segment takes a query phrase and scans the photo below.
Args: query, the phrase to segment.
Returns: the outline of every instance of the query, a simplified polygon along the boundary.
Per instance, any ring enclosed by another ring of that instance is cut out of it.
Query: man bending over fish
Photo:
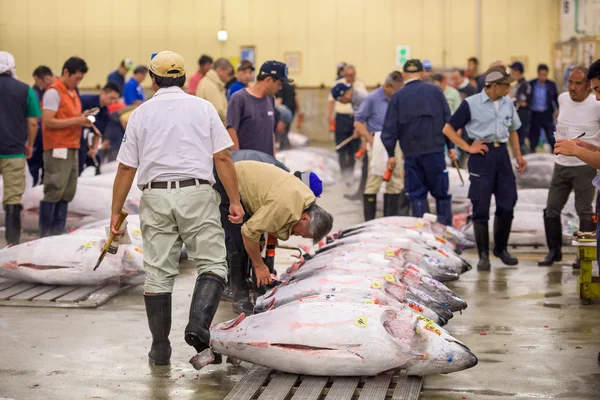
[[[245,270],[247,257],[252,262],[258,287],[272,283],[270,272],[261,255],[260,240],[262,235],[266,233],[280,240],[286,240],[292,235],[310,238],[316,243],[332,230],[333,217],[316,204],[316,198],[310,186],[297,177],[274,165],[256,161],[238,161],[235,166],[241,201],[247,217],[241,228],[225,218],[230,201],[218,177],[214,187],[221,196],[221,219],[226,235],[229,254],[229,264],[232,281],[237,277],[245,278]],[[234,294],[234,301],[241,302],[235,310],[251,313],[254,308],[246,293],[243,297]]]

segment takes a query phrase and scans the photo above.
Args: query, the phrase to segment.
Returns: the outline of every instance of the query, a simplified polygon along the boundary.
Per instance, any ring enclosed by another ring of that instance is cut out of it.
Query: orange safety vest
[[[74,125],[61,129],[51,129],[46,127],[44,122],[42,128],[43,146],[43,150],[50,150],[60,148],[79,149],[80,145],[82,128],[78,125]],[[76,91],[69,92],[69,91],[60,79],[56,79],[47,89],[57,89],[60,96],[60,104],[55,116],[55,118],[62,119],[67,119],[80,116],[82,113],[82,108],[79,96],[77,95]]]

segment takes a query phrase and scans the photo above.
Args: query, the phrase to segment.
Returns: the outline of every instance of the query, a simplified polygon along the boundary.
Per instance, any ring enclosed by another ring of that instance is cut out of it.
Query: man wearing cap
[[[354,125],[357,134],[361,136],[367,143],[367,147],[369,166],[368,175],[363,195],[363,209],[365,221],[374,219],[376,215],[376,199],[380,189],[387,163],[387,153],[381,141],[381,132],[389,103],[394,93],[401,89],[404,85],[402,74],[395,70],[387,76],[383,86],[370,93],[362,103],[355,115]],[[384,216],[409,215],[410,213],[408,200],[404,188],[403,168],[398,166],[385,186],[384,203]],[[395,157],[400,159],[402,154],[398,144],[396,144]]]
[[[236,81],[229,88],[227,92],[227,99],[230,100],[231,96],[238,91],[243,89],[247,87],[253,79],[253,74],[255,69],[252,63],[248,60],[243,60],[238,67],[236,75]]]
[[[395,146],[398,141],[404,154],[405,188],[411,203],[412,215],[421,218],[428,208],[427,199],[428,191],[436,200],[436,208],[439,222],[448,225],[452,224],[451,195],[447,193],[449,183],[444,154],[445,145],[448,145],[450,159],[456,159],[456,151],[451,143],[442,133],[443,126],[450,119],[450,112],[447,101],[439,88],[422,81],[423,65],[419,60],[412,59],[406,62],[403,68],[405,86],[393,95],[385,117],[381,138],[389,156],[387,168],[394,171],[400,161],[395,159]]]
[[[345,140],[352,136],[354,132],[354,109],[351,104],[338,102],[331,94],[328,99],[328,118],[329,126],[334,128],[336,146]],[[340,165],[343,174],[347,175],[352,173],[355,162],[354,155],[360,146],[360,139],[355,139],[337,151]],[[343,83],[351,86],[356,89],[366,92],[366,87],[362,81],[356,78],[356,68],[352,65],[346,65],[343,70],[343,78],[336,80],[333,86]],[[364,174],[364,179],[366,182],[366,174]]]
[[[518,114],[521,121],[521,127],[517,130],[522,153],[526,153],[525,140],[528,137],[531,117],[530,103],[531,91],[532,91],[531,86],[528,81],[524,77],[524,64],[516,60],[511,66],[511,74],[517,82],[514,91],[513,100]],[[531,152],[535,152],[537,143],[530,143]]]
[[[140,207],[141,230],[144,243],[144,266],[146,273],[144,297],[149,327],[153,338],[149,358],[155,365],[165,365],[170,363],[171,349],[169,338],[171,323],[171,300],[174,281],[179,269],[179,254],[184,243],[190,259],[195,262],[198,275],[193,293],[188,324],[185,330],[185,341],[198,352],[208,349],[210,338],[209,328],[220,301],[227,275],[226,251],[218,206],[218,196],[210,186],[214,184],[213,165],[217,170],[230,201],[228,218],[234,225],[242,222],[244,212],[240,203],[237,180],[229,149],[232,143],[214,107],[209,102],[187,94],[182,90],[186,79],[183,59],[179,54],[165,50],[152,57],[149,71],[155,95],[141,105],[131,114],[117,159],[119,165],[113,189],[111,231],[115,234],[123,234],[115,227],[137,171],[138,175],[137,185],[143,192]]]
[[[260,241],[263,235],[267,234],[279,240],[288,240],[291,235],[314,239],[315,244],[332,230],[333,217],[316,204],[316,198],[322,193],[322,183],[315,173],[300,173],[292,174],[277,166],[266,162],[249,160],[255,157],[251,155],[248,159],[235,162],[235,166],[242,204],[247,215],[242,226],[232,224],[225,216],[229,200],[218,179],[214,189],[221,195],[221,218],[226,234],[232,285],[234,289],[233,309],[237,312],[253,313],[253,306],[248,294],[248,287],[245,283],[248,259],[251,263],[258,288],[272,283],[270,272],[261,255]]]
[[[511,83],[516,80],[508,74],[504,66],[489,68],[485,75],[486,88],[482,92],[465,99],[445,127],[444,134],[461,149],[471,154],[468,163],[470,182],[469,197],[473,206],[473,219],[475,235],[479,255],[478,270],[490,270],[488,225],[491,197],[495,196],[494,241],[493,255],[499,257],[505,265],[516,265],[519,261],[508,252],[507,248],[517,196],[516,184],[509,153],[506,147],[508,141],[512,147],[520,172],[525,170],[527,163],[521,154],[517,129],[522,125],[513,103],[508,96]],[[464,141],[456,131],[466,127],[469,142]]]
[[[0,114],[0,165],[0,174],[3,180],[3,188],[2,203],[5,213],[5,237],[8,245],[16,245],[20,243],[22,196],[25,190],[25,177],[26,159],[31,158],[38,127],[38,118],[41,114],[39,104],[33,89],[15,78],[15,59],[9,52],[0,51]]]
[[[53,82],[43,94],[42,117],[44,180],[44,196],[40,204],[39,220],[40,232],[42,237],[64,233],[68,211],[68,203],[72,201],[76,192],[79,166],[78,155],[81,144],[82,127],[91,127],[92,123],[88,120],[89,110],[83,110],[77,91],[78,86],[88,70],[87,65],[83,59],[76,57],[71,57],[63,65],[61,77]]]
[[[280,90],[282,82],[294,82],[288,78],[286,64],[276,61],[267,61],[260,68],[255,84],[251,87],[243,89],[235,93],[231,98],[228,106],[226,127],[234,144],[232,150],[248,149],[261,151],[270,155],[275,155],[275,140],[274,136],[275,120],[274,95]]]
[[[118,68],[107,76],[107,82],[111,82],[116,84],[119,88],[121,94],[122,93],[125,85],[125,78],[128,72],[134,68],[134,64],[132,60],[126,58],[121,61]]]
[[[423,75],[423,80],[424,82],[433,83],[434,81],[434,73],[433,69],[432,64],[429,60],[423,60],[423,70],[424,68]]]
[[[207,72],[198,85],[196,92],[196,96],[208,101],[215,107],[224,125],[225,124],[227,111],[227,101],[225,85],[228,82],[233,71],[233,67],[229,61],[223,57],[214,62],[213,66],[214,67]]]

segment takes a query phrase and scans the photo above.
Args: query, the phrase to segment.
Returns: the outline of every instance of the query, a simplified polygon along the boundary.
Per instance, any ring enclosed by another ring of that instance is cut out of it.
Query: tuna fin
[[[220,330],[223,331],[228,330],[234,327],[240,323],[245,319],[245,315],[246,314],[242,313],[234,320],[230,321],[230,322],[225,324]]]
[[[268,293],[262,298],[267,299],[268,299],[272,297],[278,290],[278,288],[277,286],[275,287]]]

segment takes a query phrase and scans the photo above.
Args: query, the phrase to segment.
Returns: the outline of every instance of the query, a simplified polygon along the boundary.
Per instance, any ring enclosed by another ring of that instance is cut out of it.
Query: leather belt
[[[211,184],[207,181],[202,179],[189,179],[180,181],[158,182],[152,182],[148,184],[142,186],[142,191],[148,188],[155,189],[168,189],[170,184],[171,189],[175,189],[178,183],[179,187],[181,188],[185,187],[194,186],[198,183],[200,185],[206,184],[209,185]]]
[[[493,142],[488,144],[492,146],[493,147],[497,147],[495,148],[502,147],[506,147],[506,143],[500,142]]]

